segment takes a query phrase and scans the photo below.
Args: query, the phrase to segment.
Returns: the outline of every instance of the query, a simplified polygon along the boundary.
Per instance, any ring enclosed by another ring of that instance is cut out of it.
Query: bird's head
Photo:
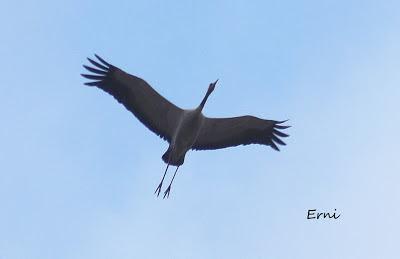
[[[209,84],[209,86],[207,92],[199,106],[200,111],[202,110],[207,100],[207,99],[211,93],[212,93],[215,88],[216,85],[218,81],[218,79],[214,82]]]
[[[212,94],[211,93],[215,88],[216,85],[218,81],[218,79],[214,82],[209,84],[208,93],[208,94]]]

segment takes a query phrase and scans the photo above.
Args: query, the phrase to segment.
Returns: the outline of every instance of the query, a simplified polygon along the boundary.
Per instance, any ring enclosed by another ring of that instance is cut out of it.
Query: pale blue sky
[[[399,110],[400,90],[400,3],[396,1],[154,1],[10,1],[3,3],[0,13],[0,70],[2,75],[0,103],[0,114],[3,123],[0,129],[0,259],[151,258],[399,258],[398,244],[400,229],[400,163],[398,157],[400,122]],[[279,120],[290,118],[288,145],[278,152],[264,146],[250,146],[203,152],[190,152],[178,174],[168,201],[152,195],[166,167],[160,158],[168,145],[150,132],[111,97],[97,89],[85,87],[80,75],[85,58],[97,53],[120,68],[144,78],[162,94],[181,107],[190,108],[199,104],[209,82],[220,79],[204,110],[207,116],[233,116],[247,114]],[[307,209],[331,211],[336,208],[341,214],[340,220],[306,220]]]

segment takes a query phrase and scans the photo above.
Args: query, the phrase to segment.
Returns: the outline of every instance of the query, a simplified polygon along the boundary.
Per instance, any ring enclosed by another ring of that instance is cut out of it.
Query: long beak
[[[213,83],[214,87],[217,83],[219,79],[218,79]]]

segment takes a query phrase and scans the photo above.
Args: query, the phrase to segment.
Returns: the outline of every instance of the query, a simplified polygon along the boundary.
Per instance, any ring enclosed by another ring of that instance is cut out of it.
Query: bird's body
[[[163,177],[156,191],[159,195],[169,164],[177,167],[170,184],[165,192],[164,197],[169,194],[172,182],[180,165],[184,163],[186,152],[191,149],[196,150],[205,150],[225,148],[240,145],[257,144],[268,145],[279,152],[277,144],[286,145],[279,137],[287,137],[288,135],[278,130],[290,127],[280,125],[283,121],[265,120],[250,115],[228,118],[208,118],[201,113],[208,98],[213,91],[218,80],[210,84],[206,94],[198,107],[190,110],[184,110],[173,104],[156,92],[149,84],[142,79],[126,73],[95,55],[101,63],[88,59],[95,67],[83,66],[89,71],[95,74],[81,74],[87,78],[95,81],[84,83],[89,86],[95,86],[110,94],[121,103],[139,119],[145,126],[165,140],[169,142],[169,147],[162,157],[167,166]]]
[[[183,165],[186,152],[191,149],[200,131],[204,117],[199,108],[191,110],[184,110],[180,120],[175,131],[176,132],[172,139],[167,151],[166,151],[162,157],[164,162],[171,165],[178,166]]]

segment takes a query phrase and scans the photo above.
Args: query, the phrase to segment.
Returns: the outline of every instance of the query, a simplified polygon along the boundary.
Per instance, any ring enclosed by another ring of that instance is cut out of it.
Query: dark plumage
[[[117,101],[121,103],[130,111],[149,129],[162,138],[170,143],[169,147],[162,157],[167,166],[163,177],[155,192],[159,195],[169,164],[177,166],[176,170],[170,184],[164,194],[164,198],[169,196],[171,185],[177,170],[184,162],[185,153],[190,149],[201,150],[218,149],[240,145],[257,144],[268,145],[279,152],[279,145],[287,145],[279,138],[289,136],[280,130],[290,127],[282,125],[285,121],[266,120],[251,116],[246,116],[227,118],[207,118],[201,112],[209,96],[215,88],[217,81],[210,84],[207,93],[198,107],[191,110],[183,110],[167,100],[159,94],[144,80],[129,74],[110,64],[97,55],[98,62],[88,58],[93,67],[83,65],[91,74],[82,74],[82,76],[93,81],[85,83],[85,85],[98,87],[113,96]]]

